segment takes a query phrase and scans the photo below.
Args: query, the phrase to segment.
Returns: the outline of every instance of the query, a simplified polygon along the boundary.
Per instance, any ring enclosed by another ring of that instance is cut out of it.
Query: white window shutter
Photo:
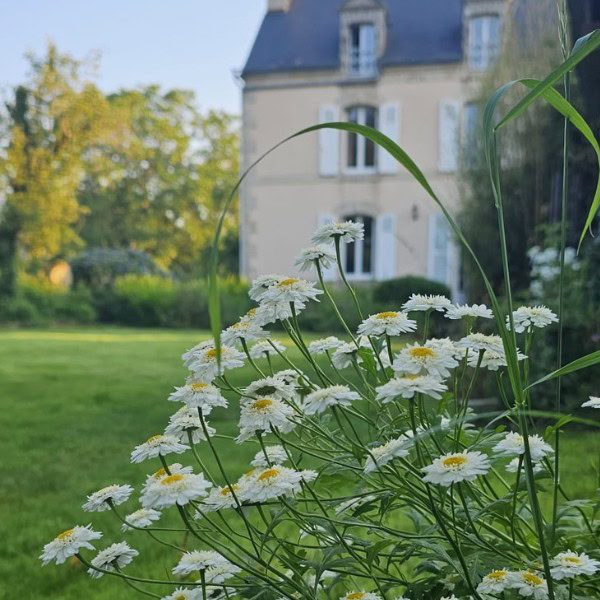
[[[449,284],[449,271],[450,265],[449,246],[451,242],[449,227],[443,214],[437,213],[429,217],[428,269],[428,276],[431,280],[446,284]]]
[[[379,112],[379,128],[381,132],[395,142],[399,143],[400,138],[401,120],[401,109],[399,101],[381,104]],[[398,162],[385,150],[379,147],[378,152],[378,167],[380,172],[386,174],[395,174],[398,170]]]
[[[323,279],[326,281],[333,281],[337,279],[338,270],[337,266],[334,262],[331,267],[323,270]],[[318,214],[318,225],[319,227],[326,224],[336,222],[336,219],[334,215],[325,213]]]
[[[461,107],[460,102],[452,100],[441,101],[439,108],[439,171],[444,172],[453,172],[457,170],[459,159],[459,135],[460,113]]]
[[[390,279],[396,276],[396,215],[391,213],[378,216],[376,220],[375,235],[375,276],[377,280],[383,280]]]
[[[337,175],[339,170],[340,156],[340,136],[338,130],[330,129],[319,130],[319,175],[330,177]],[[331,105],[322,105],[319,111],[319,123],[334,122],[339,120],[339,110],[337,106]]]

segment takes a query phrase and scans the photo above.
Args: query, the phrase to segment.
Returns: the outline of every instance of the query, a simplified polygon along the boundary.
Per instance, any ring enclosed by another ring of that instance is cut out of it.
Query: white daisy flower
[[[449,299],[442,295],[430,295],[412,294],[408,301],[405,302],[402,307],[404,311],[410,312],[419,311],[428,311],[432,310],[440,312],[446,311],[446,310],[453,305]]]
[[[532,331],[534,327],[543,328],[554,322],[558,322],[558,318],[556,314],[548,308],[544,306],[539,306],[531,307],[523,306],[513,311],[513,319],[515,331],[519,333],[526,331]],[[510,320],[507,316],[507,326],[510,330]]]
[[[293,369],[286,369],[275,372],[274,377],[282,381],[287,385],[294,388],[296,390],[301,387],[305,387],[309,381],[306,377],[301,371],[297,371]]]
[[[299,267],[300,272],[316,267],[315,263],[318,262],[321,269],[329,269],[336,261],[336,256],[330,247],[321,244],[319,245],[313,245],[302,250],[295,262],[295,266]]]
[[[243,394],[245,398],[254,398],[268,396],[275,396],[282,399],[292,399],[296,397],[296,386],[286,383],[282,377],[275,375],[256,380],[243,389]]]
[[[56,538],[44,546],[43,551],[39,558],[44,566],[52,562],[58,564],[62,564],[70,557],[78,553],[83,548],[94,550],[94,546],[90,542],[101,538],[102,534],[91,529],[91,525],[85,526],[76,526],[59,534]]]
[[[584,407],[588,407],[597,409],[600,408],[600,397],[598,397],[590,396],[588,401],[586,401],[580,406]]]
[[[241,341],[249,342],[268,337],[269,333],[263,330],[261,326],[256,319],[250,319],[243,317],[238,321],[221,332],[221,340],[223,344],[231,346],[241,343]]]
[[[172,436],[158,434],[151,437],[145,442],[135,447],[131,454],[131,463],[139,463],[145,460],[158,457],[160,455],[164,456],[170,453],[182,453],[188,450],[188,446],[180,443],[178,439]]]
[[[496,371],[500,368],[507,367],[507,360],[504,351],[500,353],[485,351],[482,356],[480,361],[480,354],[470,353],[467,360],[469,366],[475,367],[479,364],[481,368],[485,368],[491,371]],[[517,350],[517,360],[521,361],[527,358],[527,356]]]
[[[332,243],[337,239],[343,242],[348,243],[364,239],[364,224],[351,221],[344,221],[346,222],[328,223],[320,226],[314,233],[311,240],[314,244],[328,244]]]
[[[517,473],[519,466],[519,459],[520,458],[516,457],[507,464],[505,468],[507,472],[512,473]],[[544,468],[543,464],[539,462],[533,462],[533,470],[534,474],[541,472]]]
[[[147,475],[145,485],[149,485],[159,480],[165,476],[169,474],[180,473],[189,474],[193,472],[193,468],[189,466],[185,467],[179,463],[174,463],[168,466],[168,472],[163,466],[151,474]]]
[[[379,336],[385,334],[389,336],[397,336],[409,332],[415,331],[417,327],[416,321],[409,318],[406,313],[398,311],[387,311],[379,313],[370,316],[361,323],[358,329],[358,334],[365,335]]]
[[[310,482],[317,478],[317,473],[309,470],[297,471],[279,465],[275,465],[255,473],[248,481],[247,500],[251,502],[262,502],[282,496],[288,496],[301,491],[301,482]]]
[[[329,336],[329,337],[316,340],[310,343],[308,347],[309,351],[311,355],[317,355],[324,354],[330,351],[334,351],[340,346],[345,343],[334,336]]]
[[[133,528],[144,528],[159,520],[161,516],[161,512],[151,509],[141,508],[126,516],[125,519],[126,523],[123,524],[121,530],[124,532],[133,530]]]
[[[548,597],[548,591],[547,582],[539,575],[529,570],[525,570],[509,574],[510,583],[509,585],[510,589],[515,589],[521,596],[534,598],[532,600],[546,600]]]
[[[403,435],[401,437],[391,440],[379,446],[370,449],[370,455],[367,457],[364,469],[364,473],[370,473],[383,466],[395,458],[403,457],[409,454],[406,444],[407,440]]]
[[[103,488],[87,496],[87,500],[82,507],[85,512],[101,512],[111,509],[109,502],[116,506],[121,504],[127,501],[133,492],[133,488],[128,485],[118,485],[114,484]]]
[[[447,386],[437,378],[429,375],[407,376],[394,378],[385,384],[376,388],[378,400],[382,400],[383,403],[387,403],[399,398],[411,399],[417,394],[422,394],[435,399],[441,399],[441,394],[447,390]]]
[[[331,406],[350,406],[352,402],[360,399],[360,395],[356,392],[352,391],[349,387],[342,385],[336,385],[325,388],[323,388],[309,394],[305,399],[302,408],[307,415],[312,415],[319,414],[325,411]]]
[[[135,557],[139,555],[138,551],[132,548],[124,541],[119,543],[115,543],[98,553],[90,562],[96,568],[111,572],[124,567],[131,563]],[[88,568],[88,574],[94,578],[100,578],[105,574],[92,568]]]
[[[160,509],[176,505],[182,506],[187,504],[191,501],[203,497],[207,494],[207,490],[211,487],[211,483],[205,480],[202,474],[185,473],[179,472],[164,476],[148,484],[144,492],[140,498],[142,505],[146,508]]]
[[[251,347],[249,351],[250,356],[255,360],[268,357],[267,356],[278,356],[278,351],[282,353],[286,352],[286,347],[282,344],[275,340],[269,341],[264,341],[258,342]]]
[[[197,589],[177,588],[173,593],[167,596],[165,596],[160,600],[202,600],[202,589]]]
[[[456,320],[464,318],[477,318],[492,319],[493,317],[493,311],[484,304],[479,305],[475,304],[471,305],[464,304],[466,305],[452,305],[448,307],[444,316],[449,319]]]
[[[332,362],[337,369],[343,369],[352,365],[354,358],[358,363],[362,363],[362,358],[358,355],[359,348],[368,348],[369,344],[367,340],[361,338],[358,342],[359,347],[353,342],[343,343],[336,349],[332,356]]]
[[[244,478],[241,482],[233,483],[229,486],[224,486],[213,488],[208,495],[202,502],[210,511],[214,511],[229,508],[237,507],[239,503],[243,502],[246,498],[247,481]]]
[[[290,304],[285,302],[276,302],[263,300],[258,308],[257,307],[256,319],[262,326],[279,321],[291,319],[293,315]],[[293,304],[297,315],[307,306],[303,303],[297,302]]]
[[[450,596],[444,596],[439,599],[441,600],[460,600],[453,594]]]
[[[217,565],[208,569],[205,574],[207,584],[220,585],[241,572],[241,569],[232,563],[224,564]]]
[[[294,415],[294,409],[286,404],[280,399],[276,397],[269,398],[264,397],[254,400],[247,400],[241,404],[241,411],[239,423],[240,433],[236,441],[240,443],[253,436],[258,432],[270,432],[272,427],[279,429],[283,433],[289,433],[296,425],[290,420]]]
[[[366,592],[363,591],[359,592],[350,592],[340,598],[340,600],[382,600],[380,595],[370,592]]]
[[[454,483],[465,481],[472,481],[481,475],[485,475],[491,468],[488,456],[478,451],[472,452],[465,450],[458,453],[449,453],[435,459],[432,464],[427,466],[422,469],[425,473],[423,480],[430,483],[437,484],[447,487]]]
[[[170,395],[168,399],[174,402],[182,402],[190,408],[201,408],[204,415],[208,415],[214,407],[220,407],[226,408],[228,404],[227,400],[223,397],[220,390],[212,384],[189,379],[184,386],[177,388]]]
[[[195,378],[201,381],[209,383],[217,376],[222,374],[227,370],[243,367],[245,362],[245,354],[230,346],[222,345],[220,351],[220,364],[217,350],[212,342],[210,345],[192,353],[185,362],[186,367],[193,372]]]
[[[510,586],[511,582],[510,571],[507,569],[496,569],[485,575],[477,588],[477,592],[484,594],[492,594],[497,595],[502,593]]]
[[[525,454],[524,437],[515,432],[507,432],[503,440],[494,446],[493,451],[502,456],[517,456]],[[537,462],[541,460],[546,456],[554,452],[553,448],[543,440],[538,434],[529,436],[529,444],[532,461]]]
[[[193,443],[198,443],[202,441],[206,441],[206,437],[203,431],[199,413],[197,409],[183,406],[169,418],[169,422],[165,429],[165,435],[176,438],[181,442],[185,442],[189,440],[188,435],[188,431],[192,433],[192,439]],[[214,435],[215,429],[209,426],[205,418],[204,420],[209,436]]]
[[[314,283],[308,281],[303,279],[288,277],[277,282],[268,288],[263,297],[264,301],[284,304],[297,303],[304,304],[311,300],[318,301],[316,297],[324,292],[316,287]]]
[[[558,580],[575,577],[579,575],[594,575],[600,568],[600,562],[591,558],[586,553],[577,553],[569,550],[559,554],[551,560],[551,572],[553,579]]]
[[[268,274],[257,277],[252,283],[249,292],[249,297],[256,302],[260,302],[263,298],[264,294],[269,287],[281,280],[285,279],[285,276],[277,274]]]
[[[172,570],[173,575],[186,576],[198,571],[204,571],[210,568],[223,565],[231,565],[232,563],[218,552],[212,551],[191,551],[183,554],[178,564]]]
[[[265,468],[274,464],[280,465],[289,459],[284,447],[280,445],[273,445],[271,446],[265,446],[266,454],[268,458],[268,462],[262,449],[258,452],[256,454],[250,464],[254,467],[261,468]]]
[[[428,341],[423,345],[416,343],[404,347],[396,357],[392,365],[393,370],[398,373],[409,374],[426,374],[442,378],[449,377],[451,369],[455,368],[459,363],[454,357],[455,349],[453,344],[451,348],[445,348],[441,343]]]
[[[471,333],[455,343],[456,348],[465,349],[478,353],[481,351],[490,352],[497,354],[504,354],[504,347],[501,337],[496,335],[488,335],[476,332],[478,333]]]

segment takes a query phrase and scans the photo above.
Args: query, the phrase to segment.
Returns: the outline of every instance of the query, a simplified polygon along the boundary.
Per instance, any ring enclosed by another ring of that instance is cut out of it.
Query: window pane
[[[375,167],[375,157],[376,153],[375,148],[375,143],[363,137],[365,145],[365,167]],[[373,128],[377,128],[376,117],[376,110],[372,108],[368,108],[364,110],[366,111],[365,125]]]
[[[346,244],[345,271],[349,274],[355,274],[355,262],[356,244],[353,242]]]
[[[373,218],[365,216],[362,219],[364,226],[363,254],[362,261],[362,273],[371,273],[372,269],[372,249],[373,235],[372,231],[373,227]]]

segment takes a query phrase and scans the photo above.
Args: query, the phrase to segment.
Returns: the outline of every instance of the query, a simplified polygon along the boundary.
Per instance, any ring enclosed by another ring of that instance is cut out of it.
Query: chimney
[[[268,12],[285,12],[289,11],[291,6],[292,0],[268,0]]]

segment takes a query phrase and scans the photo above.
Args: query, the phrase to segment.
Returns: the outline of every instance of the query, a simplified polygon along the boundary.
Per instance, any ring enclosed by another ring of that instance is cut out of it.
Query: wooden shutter
[[[340,136],[338,130],[330,129],[319,130],[319,173],[321,176],[330,177],[337,175],[339,170],[340,154]],[[334,122],[339,120],[339,108],[333,105],[322,105],[319,111],[319,123]]]
[[[399,143],[400,138],[401,116],[400,102],[389,102],[381,105],[379,112],[379,128],[381,132],[395,142]],[[398,162],[385,150],[379,147],[378,152],[378,167],[380,173],[389,174],[395,174],[398,170]]]
[[[375,277],[378,281],[392,278],[396,276],[396,215],[391,213],[381,215],[376,218],[375,235]]]
[[[437,213],[430,216],[429,221],[428,267],[428,276],[431,280],[446,284],[448,283],[449,262],[450,262],[449,252],[450,234],[449,227],[443,214]]]
[[[459,161],[459,135],[460,113],[460,102],[452,100],[441,101],[439,109],[439,171],[444,172],[453,172],[457,170]]]

